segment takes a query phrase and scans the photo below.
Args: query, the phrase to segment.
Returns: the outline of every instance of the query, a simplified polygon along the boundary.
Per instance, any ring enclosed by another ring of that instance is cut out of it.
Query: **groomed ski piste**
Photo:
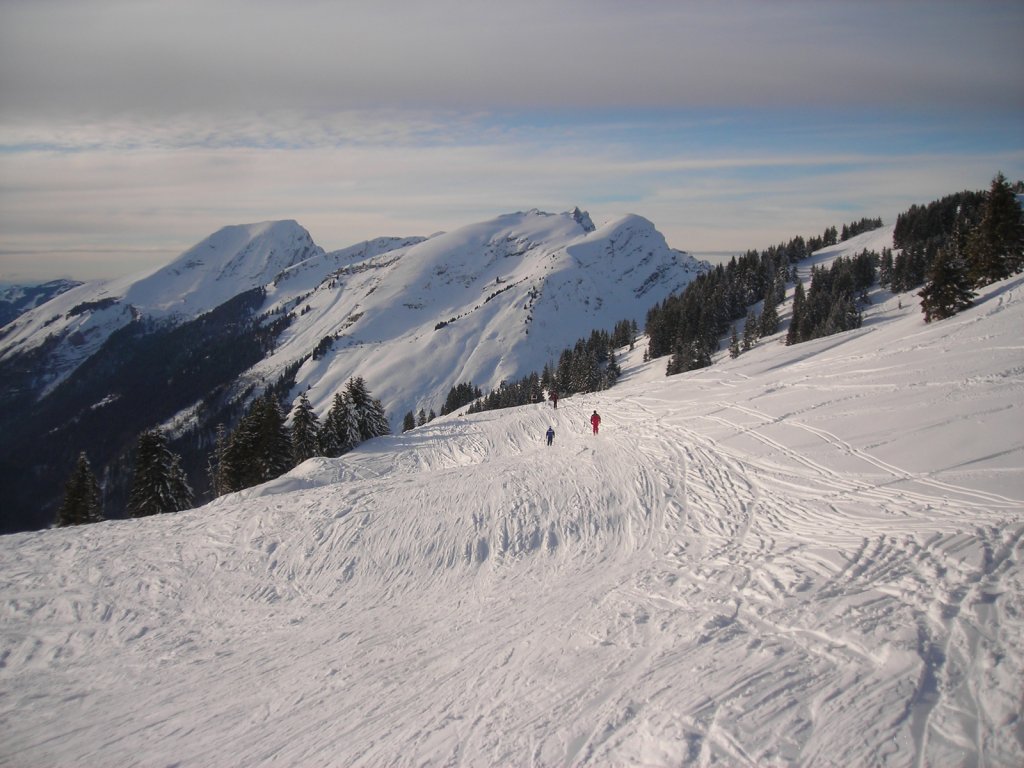
[[[1017,766],[1024,764],[1024,569],[1024,276],[984,288],[971,310],[926,326],[916,296],[876,293],[858,330],[787,348],[774,336],[732,361],[724,352],[712,368],[665,378],[665,360],[642,362],[642,344],[624,358],[625,380],[610,391],[509,410],[445,417],[406,434],[373,440],[339,460],[313,459],[278,480],[178,515],[8,536],[0,540],[0,764],[188,766],[438,765]],[[589,434],[593,409],[603,417],[600,435]],[[558,433],[551,448],[543,440],[549,424]]]

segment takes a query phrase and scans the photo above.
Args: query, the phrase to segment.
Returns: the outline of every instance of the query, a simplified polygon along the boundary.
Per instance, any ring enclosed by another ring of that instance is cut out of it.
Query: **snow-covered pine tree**
[[[102,520],[101,497],[99,484],[84,450],[79,456],[76,466],[66,484],[64,499],[57,513],[56,526],[61,527],[98,522]]]
[[[127,506],[128,515],[136,518],[155,514],[176,512],[192,506],[192,491],[181,467],[179,457],[169,449],[166,435],[156,430],[149,430],[140,436],[137,449],[133,483]]]
[[[360,377],[351,377],[346,384],[344,394],[349,406],[354,413],[359,427],[359,442],[372,436],[367,421],[371,401],[371,397],[364,379]]]
[[[372,398],[365,417],[365,422],[371,438],[390,434],[390,426],[382,402],[378,399]]]
[[[306,394],[302,393],[292,415],[291,424],[291,437],[293,460],[296,465],[320,453],[320,428],[318,418],[310,403]]]
[[[322,435],[324,454],[331,457],[340,456],[350,451],[362,441],[358,417],[347,391],[336,392],[333,400],[332,405],[327,415]]]
[[[416,417],[412,410],[409,410],[405,415],[403,421],[403,427],[402,429],[403,433],[412,430],[416,428]]]
[[[340,435],[342,451],[344,453],[352,450],[361,443],[363,439],[358,414],[355,407],[347,393],[341,397],[342,409],[339,415]]]
[[[362,377],[351,377],[346,385],[345,395],[355,416],[358,426],[359,442],[390,433],[390,428],[382,404],[372,397]]]

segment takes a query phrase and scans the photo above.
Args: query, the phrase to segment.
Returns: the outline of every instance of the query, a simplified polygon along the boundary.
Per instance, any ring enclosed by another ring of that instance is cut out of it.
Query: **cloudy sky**
[[[329,251],[380,235],[425,235],[515,210],[583,207],[598,221],[630,211],[652,219],[674,247],[698,252],[754,249],[871,215],[891,221],[899,211],[961,189],[984,189],[999,170],[1012,180],[1024,178],[1024,6],[1020,1],[690,2],[663,0],[429,0],[174,0],[0,0],[0,281],[108,277],[161,265],[223,225],[294,217]]]

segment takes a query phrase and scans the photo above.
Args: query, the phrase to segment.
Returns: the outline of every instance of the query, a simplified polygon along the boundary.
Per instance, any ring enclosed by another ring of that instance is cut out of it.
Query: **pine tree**
[[[192,506],[192,491],[180,466],[180,458],[169,449],[166,436],[158,430],[143,432],[138,442],[133,483],[127,506],[128,515],[136,518],[155,514],[176,512]]]
[[[894,266],[892,250],[889,248],[883,248],[881,258],[879,269],[879,284],[884,288],[891,289],[892,283]]]
[[[758,331],[760,337],[770,336],[778,331],[779,319],[775,301],[766,300],[760,318]],[[774,290],[769,293],[774,295]]]
[[[347,394],[342,394],[342,409],[339,415],[340,435],[343,452],[351,451],[362,442],[362,432],[358,414],[351,400]]]
[[[831,305],[823,328],[818,330],[816,335],[823,336],[834,334],[860,327],[862,321],[861,314],[852,298],[847,294]]]
[[[369,434],[368,415],[372,402],[364,385],[355,382],[354,386],[346,386],[345,390],[336,393],[325,423],[324,433],[329,437],[327,456],[340,456],[352,450],[365,439],[364,434]],[[357,409],[352,397],[353,391],[364,402],[362,415]],[[350,380],[349,384],[353,384],[354,380]]]
[[[416,418],[413,411],[409,410],[405,415],[403,421],[403,427],[402,429],[403,433],[412,430],[416,428]]]
[[[218,464],[216,487],[220,495],[237,491],[257,484],[262,481],[258,463],[259,459],[259,438],[254,404],[228,436],[223,447]]]
[[[254,486],[280,476],[295,466],[292,438],[279,403],[273,392],[269,391],[255,400],[228,439],[219,459],[216,488],[222,494]]]
[[[371,398],[364,379],[360,377],[351,377],[346,384],[344,393],[347,400],[354,412],[359,425],[360,441],[367,439],[371,436],[366,420]]]
[[[332,457],[338,457],[351,450],[360,442],[358,423],[350,403],[346,395],[340,391],[335,393],[331,406],[326,417],[321,433],[322,450],[325,456]]]
[[[798,281],[795,287],[792,308],[792,314],[787,332],[786,343],[788,345],[796,344],[804,340],[800,335],[800,328],[803,318],[805,309],[806,299],[805,293],[802,282]]]
[[[101,497],[99,484],[85,452],[81,452],[75,468],[68,480],[65,489],[65,497],[57,513],[56,526],[61,527],[98,522],[103,519],[101,511]]]
[[[666,376],[710,366],[712,363],[710,350],[701,339],[697,338],[687,342],[683,342],[678,345],[676,351],[670,359],[667,369]]]
[[[941,320],[954,315],[972,305],[973,293],[964,260],[951,248],[940,248],[930,269],[926,285],[918,294],[922,299],[921,307],[925,317],[925,322],[929,323],[933,320]]]
[[[730,358],[735,359],[741,354],[740,341],[737,328],[734,323],[731,327],[731,333],[729,349]]]
[[[742,351],[749,351],[756,343],[758,336],[758,329],[759,323],[758,316],[752,308],[748,310],[745,322],[742,343]]]
[[[260,471],[260,483],[275,478],[295,467],[291,436],[279,402],[273,392],[269,391],[257,403],[256,411],[257,427],[257,453]]]
[[[985,285],[1021,271],[1024,267],[1024,223],[1021,219],[1021,208],[1017,201],[1012,188],[1000,172],[993,180],[989,191],[981,207],[981,218],[968,240],[967,253],[970,263],[970,273],[976,285]]]
[[[417,426],[423,426],[428,422],[427,415],[425,410],[421,408],[417,416]]]
[[[482,391],[470,382],[464,382],[453,387],[449,392],[445,402],[440,410],[441,415],[446,415],[482,397]]]
[[[293,460],[296,465],[320,453],[319,420],[304,392],[300,397],[292,415],[291,437]]]
[[[352,377],[346,384],[345,395],[355,416],[358,425],[359,437],[359,442],[383,435],[390,434],[390,429],[383,406],[380,401],[372,398],[363,377]]]
[[[213,493],[218,497],[230,491],[225,479],[231,474],[225,464],[225,459],[229,438],[224,424],[220,423],[217,427],[214,449],[208,460],[207,471]]]

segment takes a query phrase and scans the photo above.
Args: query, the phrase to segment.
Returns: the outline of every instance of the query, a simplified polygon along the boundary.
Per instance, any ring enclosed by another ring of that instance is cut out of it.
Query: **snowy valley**
[[[15,765],[445,765],[1014,766],[1024,763],[1024,568],[1024,345],[1024,276],[981,289],[974,307],[948,320],[925,325],[915,296],[875,291],[860,329],[786,348],[783,331],[733,360],[720,352],[713,367],[665,378],[665,361],[642,362],[642,345],[623,360],[624,378],[609,391],[502,411],[444,417],[407,433],[371,440],[340,459],[312,459],[281,478],[182,514],[7,536],[0,547],[3,610],[0,614],[0,763]],[[368,338],[388,328],[421,354],[444,354],[417,335],[411,306],[387,317],[366,309],[358,321]],[[500,253],[486,279],[516,284],[527,257]],[[408,285],[430,279],[429,240],[409,247]],[[461,283],[454,263],[445,289],[421,300],[456,314]],[[536,256],[553,271],[589,255],[582,246]],[[556,306],[533,315],[532,328],[557,323]],[[315,291],[301,299],[322,315],[330,298]],[[843,245],[851,252],[888,233],[879,231]],[[604,417],[599,436],[590,434],[588,418],[595,409]],[[283,279],[267,301],[293,301]],[[387,254],[368,257],[366,278]],[[549,424],[557,433],[551,448],[542,439]]]

